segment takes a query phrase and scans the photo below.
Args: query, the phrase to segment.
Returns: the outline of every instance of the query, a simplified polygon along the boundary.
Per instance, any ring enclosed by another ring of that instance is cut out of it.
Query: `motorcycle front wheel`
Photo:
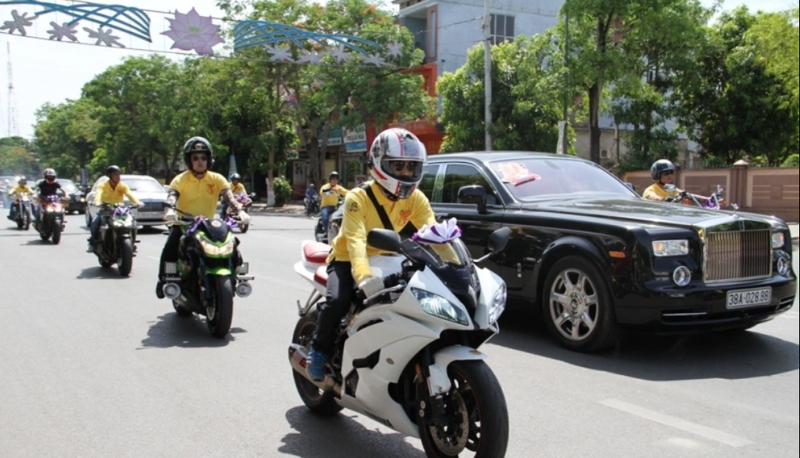
[[[228,333],[231,327],[233,310],[233,282],[231,277],[227,275],[225,276],[215,276],[215,291],[214,298],[216,303],[213,309],[207,311],[207,322],[208,328],[212,335],[217,338],[224,338]]]
[[[294,379],[297,391],[303,402],[311,412],[322,415],[329,416],[339,413],[343,408],[335,402],[333,392],[324,393],[319,388],[304,377],[292,369]],[[310,348],[312,338],[317,327],[318,311],[315,309],[300,319],[295,328],[293,335],[292,343],[299,344],[308,349]]]
[[[60,243],[62,234],[61,231],[61,226],[60,222],[56,221],[54,224],[53,232],[52,237],[52,243],[56,245]]]
[[[242,234],[246,233],[249,229],[249,225],[245,225],[241,224],[243,225],[239,225],[239,228]]]
[[[428,457],[435,458],[469,457],[478,458],[504,458],[507,449],[509,434],[509,423],[507,405],[499,382],[489,367],[482,361],[455,361],[449,366],[448,371],[452,385],[450,392],[444,397],[445,423],[438,427],[424,419],[418,419],[421,442]]]
[[[21,228],[27,231],[31,228],[30,227],[32,217],[29,211],[27,210],[23,212],[23,223]]]
[[[117,261],[118,266],[119,274],[124,277],[128,277],[130,274],[132,269],[133,253],[133,244],[132,240],[128,238],[123,240],[119,248],[120,250],[120,257]]]

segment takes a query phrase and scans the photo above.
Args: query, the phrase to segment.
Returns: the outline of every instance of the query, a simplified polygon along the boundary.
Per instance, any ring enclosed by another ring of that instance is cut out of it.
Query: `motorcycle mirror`
[[[391,252],[399,252],[401,248],[401,240],[398,233],[385,229],[374,229],[369,232],[367,239],[368,245],[379,250]]]
[[[492,254],[496,254],[503,250],[506,246],[510,238],[511,232],[509,227],[502,227],[491,234],[488,241],[488,247]]]

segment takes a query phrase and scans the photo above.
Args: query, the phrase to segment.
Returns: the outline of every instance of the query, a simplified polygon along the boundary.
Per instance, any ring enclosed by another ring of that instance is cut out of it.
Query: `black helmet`
[[[339,173],[336,171],[332,171],[329,176],[329,180],[334,178],[339,179]]]
[[[669,171],[675,171],[675,166],[671,161],[664,159],[655,162],[651,167],[650,172],[652,177],[654,181],[659,181],[663,173]]]
[[[106,171],[106,177],[107,175],[110,179],[112,173],[122,173],[120,168],[119,167],[115,165],[112,165],[108,167]]]
[[[54,169],[50,168],[46,168],[44,171],[43,175],[46,181],[54,181],[57,177],[57,175]]]
[[[208,158],[208,167],[210,168],[213,164],[213,152],[211,144],[207,139],[197,136],[189,139],[185,144],[183,148],[184,161],[187,169],[192,170],[191,155],[194,153],[202,152],[206,154]]]
[[[234,180],[239,181],[240,181],[242,180],[241,176],[237,173],[232,173],[229,178],[229,182],[233,182]]]

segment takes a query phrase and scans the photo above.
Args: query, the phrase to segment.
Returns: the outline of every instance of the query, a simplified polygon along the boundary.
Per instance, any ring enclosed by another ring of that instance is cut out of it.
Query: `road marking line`
[[[741,447],[753,444],[750,440],[732,435],[704,426],[644,408],[615,399],[600,401],[600,404],[658,423],[712,440],[734,447]]]

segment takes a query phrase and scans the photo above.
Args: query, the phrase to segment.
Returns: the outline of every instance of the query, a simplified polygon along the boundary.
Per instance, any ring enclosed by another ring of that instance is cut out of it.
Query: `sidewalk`
[[[292,217],[302,217],[306,219],[304,205],[292,203],[287,204],[282,207],[267,207],[265,203],[254,203],[251,209],[251,213],[262,215],[274,215]]]

